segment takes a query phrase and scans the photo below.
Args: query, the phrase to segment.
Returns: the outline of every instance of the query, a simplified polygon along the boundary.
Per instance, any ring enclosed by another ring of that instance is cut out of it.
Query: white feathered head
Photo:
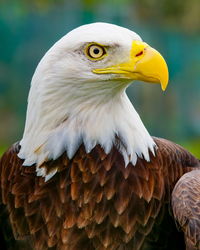
[[[36,70],[32,80],[29,96],[26,122],[24,134],[21,143],[20,158],[25,159],[24,165],[40,164],[50,159],[57,159],[65,150],[68,157],[72,158],[80,145],[84,144],[88,153],[99,143],[108,154],[115,143],[116,136],[123,142],[117,146],[124,157],[125,163],[131,162],[135,164],[138,156],[149,160],[149,150],[154,151],[154,142],[143,125],[138,115],[125,94],[126,87],[135,79],[150,82],[160,83],[163,90],[167,87],[168,79],[168,71],[165,61],[159,53],[141,40],[137,34],[125,28],[105,23],[95,23],[82,26],[70,32],[58,41],[43,57]]]

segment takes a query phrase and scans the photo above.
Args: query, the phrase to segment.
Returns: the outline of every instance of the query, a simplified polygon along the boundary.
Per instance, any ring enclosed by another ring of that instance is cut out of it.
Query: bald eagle
[[[160,83],[163,90],[168,86],[168,70],[164,59],[157,51],[141,40],[140,36],[132,31],[115,25],[104,23],[94,23],[76,28],[63,37],[48,51],[40,62],[32,79],[28,102],[26,121],[23,138],[9,149],[2,157],[0,163],[1,237],[4,241],[5,249],[26,249],[44,250],[48,249],[67,250],[119,250],[184,249],[184,241],[182,233],[178,233],[169,208],[171,193],[178,179],[185,173],[200,167],[200,162],[186,150],[172,142],[163,139],[150,137],[139,116],[126,95],[125,90],[133,80],[139,80],[155,83]]]

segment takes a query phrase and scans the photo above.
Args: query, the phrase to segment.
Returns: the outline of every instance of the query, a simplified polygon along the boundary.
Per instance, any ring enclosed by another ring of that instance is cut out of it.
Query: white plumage
[[[127,61],[130,56],[132,41],[141,41],[141,38],[135,33],[129,30],[115,25],[104,23],[96,23],[82,26],[70,32],[61,39],[48,51],[39,64],[33,77],[28,102],[27,116],[24,134],[20,143],[21,149],[18,156],[25,160],[23,164],[28,166],[36,163],[38,166],[46,160],[57,159],[65,150],[69,158],[73,157],[79,146],[83,143],[87,152],[91,151],[95,145],[100,144],[108,154],[115,143],[115,137],[119,136],[121,139],[120,145],[116,145],[122,154],[126,165],[131,162],[135,165],[138,157],[144,157],[148,162],[149,158],[149,150],[154,153],[155,144],[151,137],[145,128],[139,116],[130,102],[125,92],[126,88],[133,81],[129,79],[116,79],[115,74],[96,74],[91,71],[96,68],[107,67]],[[83,52],[86,44],[92,42],[102,44],[107,47],[108,55],[101,60],[97,61],[92,61],[87,58]],[[44,170],[38,168],[38,175],[43,176],[47,176]]]

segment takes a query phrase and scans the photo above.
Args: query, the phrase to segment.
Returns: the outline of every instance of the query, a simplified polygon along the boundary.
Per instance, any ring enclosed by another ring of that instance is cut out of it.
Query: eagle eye
[[[90,58],[88,59],[97,60],[101,59],[106,55],[106,51],[105,49],[102,45],[96,44],[89,44],[87,47],[85,53],[86,51],[86,55]]]

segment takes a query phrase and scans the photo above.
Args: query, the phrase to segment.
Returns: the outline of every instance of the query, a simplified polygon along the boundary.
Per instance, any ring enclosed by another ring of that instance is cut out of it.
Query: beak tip
[[[161,82],[161,87],[162,91],[165,91],[168,85],[168,79],[167,81]]]
[[[161,84],[161,87],[162,91],[165,91],[167,86],[165,86]]]
[[[166,64],[166,71],[163,75],[163,76],[160,80],[161,87],[163,91],[165,91],[168,85],[169,79],[169,77],[168,68]]]

